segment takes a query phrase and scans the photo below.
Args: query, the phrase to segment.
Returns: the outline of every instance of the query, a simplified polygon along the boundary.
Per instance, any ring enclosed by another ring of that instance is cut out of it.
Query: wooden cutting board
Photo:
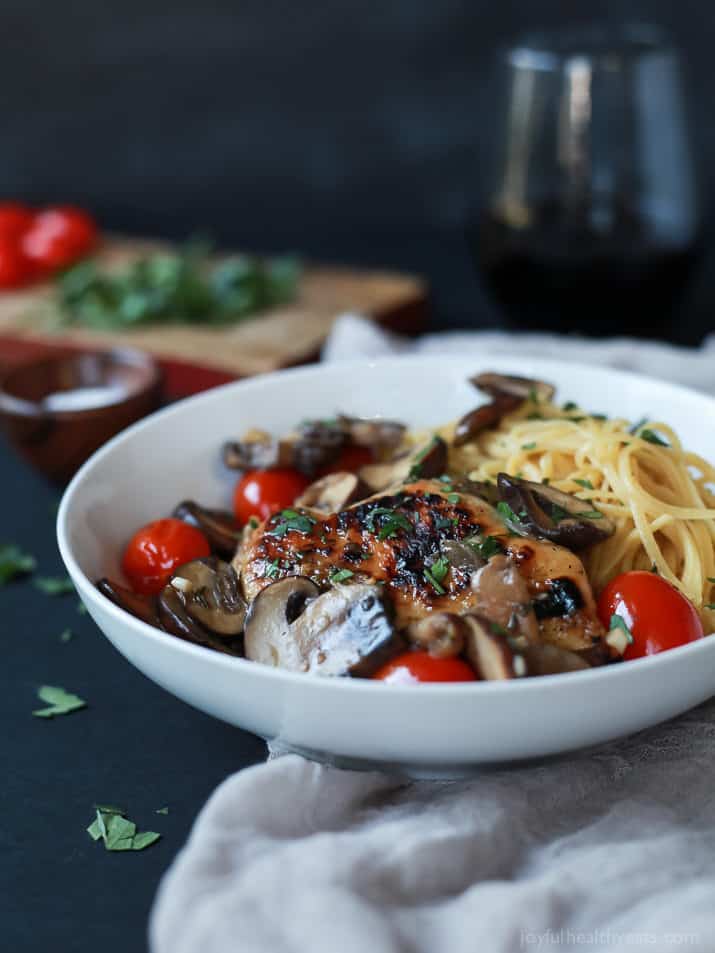
[[[122,346],[138,347],[155,355],[165,369],[170,397],[179,396],[230,380],[314,360],[336,317],[349,310],[365,314],[390,329],[413,334],[423,327],[427,313],[427,287],[421,279],[404,274],[308,264],[304,270],[295,302],[269,310],[232,325],[214,328],[165,324],[116,333],[92,330],[81,327],[58,327],[53,285],[47,284],[0,294],[0,369],[57,347],[82,350]],[[97,257],[108,270],[120,269],[149,251],[167,250],[166,243],[114,238],[107,240]]]

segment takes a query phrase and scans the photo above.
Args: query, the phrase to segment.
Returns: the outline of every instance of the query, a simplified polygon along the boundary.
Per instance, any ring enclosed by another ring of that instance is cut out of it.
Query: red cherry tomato
[[[466,662],[458,658],[436,658],[423,651],[409,651],[398,656],[384,665],[374,674],[373,678],[385,681],[391,684],[415,684],[429,682],[459,682],[476,680],[476,674]]]
[[[49,207],[38,213],[30,227],[22,237],[22,246],[26,255],[39,269],[49,272],[68,266],[87,254],[96,243],[98,236],[98,228],[93,219],[83,210],[68,206]]]
[[[7,201],[5,202],[0,202],[0,236],[5,236],[13,238],[17,238],[27,230],[34,221],[35,213],[26,206],[18,202]]]
[[[140,529],[128,543],[123,556],[122,569],[136,592],[148,594],[158,593],[168,581],[174,569],[194,559],[210,555],[211,549],[206,537],[196,528],[178,519],[166,518],[149,523]]]
[[[0,289],[10,289],[20,287],[26,284],[33,277],[33,269],[14,238],[9,236],[0,234]]]
[[[619,615],[628,627],[635,641],[626,648],[623,659],[632,659],[656,653],[688,643],[702,637],[704,633],[701,621],[693,604],[673,586],[657,574],[645,571],[631,571],[620,575],[609,582],[601,594],[598,604],[598,614],[604,626],[609,630],[613,614]]]
[[[233,502],[235,515],[241,524],[247,523],[251,518],[266,519],[274,513],[291,506],[294,501],[306,488],[310,482],[304,475],[294,469],[284,468],[248,471],[235,487]]]
[[[374,462],[375,457],[373,452],[370,448],[361,446],[349,445],[344,447],[335,461],[331,464],[323,468],[320,472],[320,476],[338,472],[346,471],[354,473],[364,465]]]

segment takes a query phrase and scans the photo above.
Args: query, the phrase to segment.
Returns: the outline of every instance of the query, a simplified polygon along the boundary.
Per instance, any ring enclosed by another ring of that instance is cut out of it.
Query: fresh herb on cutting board
[[[290,302],[296,297],[301,270],[297,259],[286,257],[265,259],[243,256],[227,258],[217,263],[211,261],[207,247],[189,244],[184,250],[174,253],[163,252],[148,254],[120,271],[103,271],[94,260],[83,261],[63,274],[59,281],[60,306],[65,321],[101,330],[114,330],[155,323],[182,323],[215,326],[235,322],[268,308]]]

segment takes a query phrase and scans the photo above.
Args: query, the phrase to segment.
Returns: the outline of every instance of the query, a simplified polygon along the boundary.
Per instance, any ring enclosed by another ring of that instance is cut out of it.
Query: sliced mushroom
[[[518,518],[520,529],[536,537],[548,540],[576,551],[607,539],[615,530],[615,524],[590,503],[546,485],[517,478],[501,472],[496,480],[501,499],[509,505]]]
[[[521,401],[534,398],[540,402],[549,402],[555,394],[556,389],[553,385],[539,380],[501,374],[493,372],[485,372],[470,379],[470,383],[480,390],[496,398],[506,395],[517,398]]]
[[[244,636],[246,657],[262,664],[298,671],[305,671],[307,667],[291,626],[310,600],[316,599],[320,593],[318,586],[306,577],[294,576],[279,580],[263,588],[250,604],[246,618]]]
[[[243,440],[226,442],[223,446],[222,453],[224,465],[230,469],[241,471],[256,469],[266,469],[280,465],[287,466],[291,464],[291,452],[282,447],[280,443],[272,439],[270,435],[261,431],[254,431],[246,436]]]
[[[451,540],[442,540],[440,544],[440,551],[454,568],[469,572],[477,570],[481,568],[486,564],[486,560],[479,556],[475,549],[467,543],[463,541]]]
[[[200,529],[206,537],[212,550],[219,555],[226,557],[232,557],[237,549],[241,536],[241,532],[232,513],[223,510],[204,508],[194,501],[184,500],[176,507],[172,515]]]
[[[240,651],[232,641],[217,636],[210,632],[199,623],[189,614],[178,590],[168,583],[158,597],[158,605],[159,619],[162,629],[184,640],[230,655],[240,655]]]
[[[506,556],[501,554],[493,556],[486,565],[471,575],[471,586],[477,595],[479,614],[498,624],[512,637],[517,638],[524,644],[537,644],[540,640],[538,624],[533,609],[527,583],[515,563]]]
[[[263,663],[292,670],[327,675],[368,676],[401,647],[402,643],[393,628],[383,596],[378,587],[366,584],[336,585],[319,597],[317,587],[305,577],[289,577],[263,589],[251,605],[247,619],[245,639],[247,657]],[[296,617],[294,613],[295,604],[303,608]]]
[[[338,423],[353,444],[368,447],[379,453],[396,449],[401,442],[406,431],[405,424],[392,420],[382,419],[357,418],[342,415],[338,416]]]
[[[235,636],[242,633],[246,614],[246,605],[240,594],[238,577],[234,567],[214,557],[206,557],[189,562],[178,568],[170,580],[170,584],[178,594],[187,613],[201,625],[215,634],[225,636]]]
[[[439,612],[424,617],[411,623],[406,630],[406,636],[408,641],[428,651],[431,656],[438,658],[444,658],[458,655],[464,650],[465,636],[467,631],[465,622],[463,617],[448,612]]]
[[[383,463],[368,464],[360,468],[359,475],[375,493],[390,486],[412,480],[429,479],[438,476],[444,472],[447,462],[447,445],[441,437],[434,436],[425,444],[401,456],[395,460]]]
[[[548,644],[527,646],[522,653],[526,663],[528,674],[536,676],[562,673],[587,669],[591,667],[585,659],[576,653]]]
[[[481,615],[472,614],[463,616],[466,628],[465,653],[472,666],[481,678],[487,680],[504,680],[513,678],[526,673],[525,663],[520,655],[515,655],[506,636],[498,631],[493,622]]]
[[[136,593],[105,577],[96,581],[96,588],[116,605],[148,624],[155,626],[159,626],[156,597]]]
[[[523,399],[508,395],[497,395],[490,403],[481,406],[469,412],[459,420],[456,426],[453,438],[453,446],[460,446],[472,440],[484,430],[497,426],[506,415],[521,405]]]
[[[338,472],[329,474],[314,482],[295,500],[294,506],[308,508],[323,514],[330,514],[338,512],[349,504],[363,499],[370,494],[371,490],[360,478],[357,474],[346,472]]]

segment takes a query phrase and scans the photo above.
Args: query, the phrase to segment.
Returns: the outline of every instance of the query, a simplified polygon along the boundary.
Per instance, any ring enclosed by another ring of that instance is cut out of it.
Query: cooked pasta
[[[715,467],[682,446],[676,433],[662,421],[645,421],[634,427],[626,420],[589,415],[570,403],[560,407],[552,403],[528,402],[505,418],[497,428],[484,431],[468,444],[450,449],[450,468],[477,480],[494,480],[501,470],[534,481],[542,481],[593,504],[616,523],[615,534],[586,553],[584,562],[596,593],[616,574],[635,569],[655,570],[685,594],[699,610],[706,631],[715,631],[715,612],[712,608],[715,586]],[[448,425],[442,435],[450,438],[455,425]]]

